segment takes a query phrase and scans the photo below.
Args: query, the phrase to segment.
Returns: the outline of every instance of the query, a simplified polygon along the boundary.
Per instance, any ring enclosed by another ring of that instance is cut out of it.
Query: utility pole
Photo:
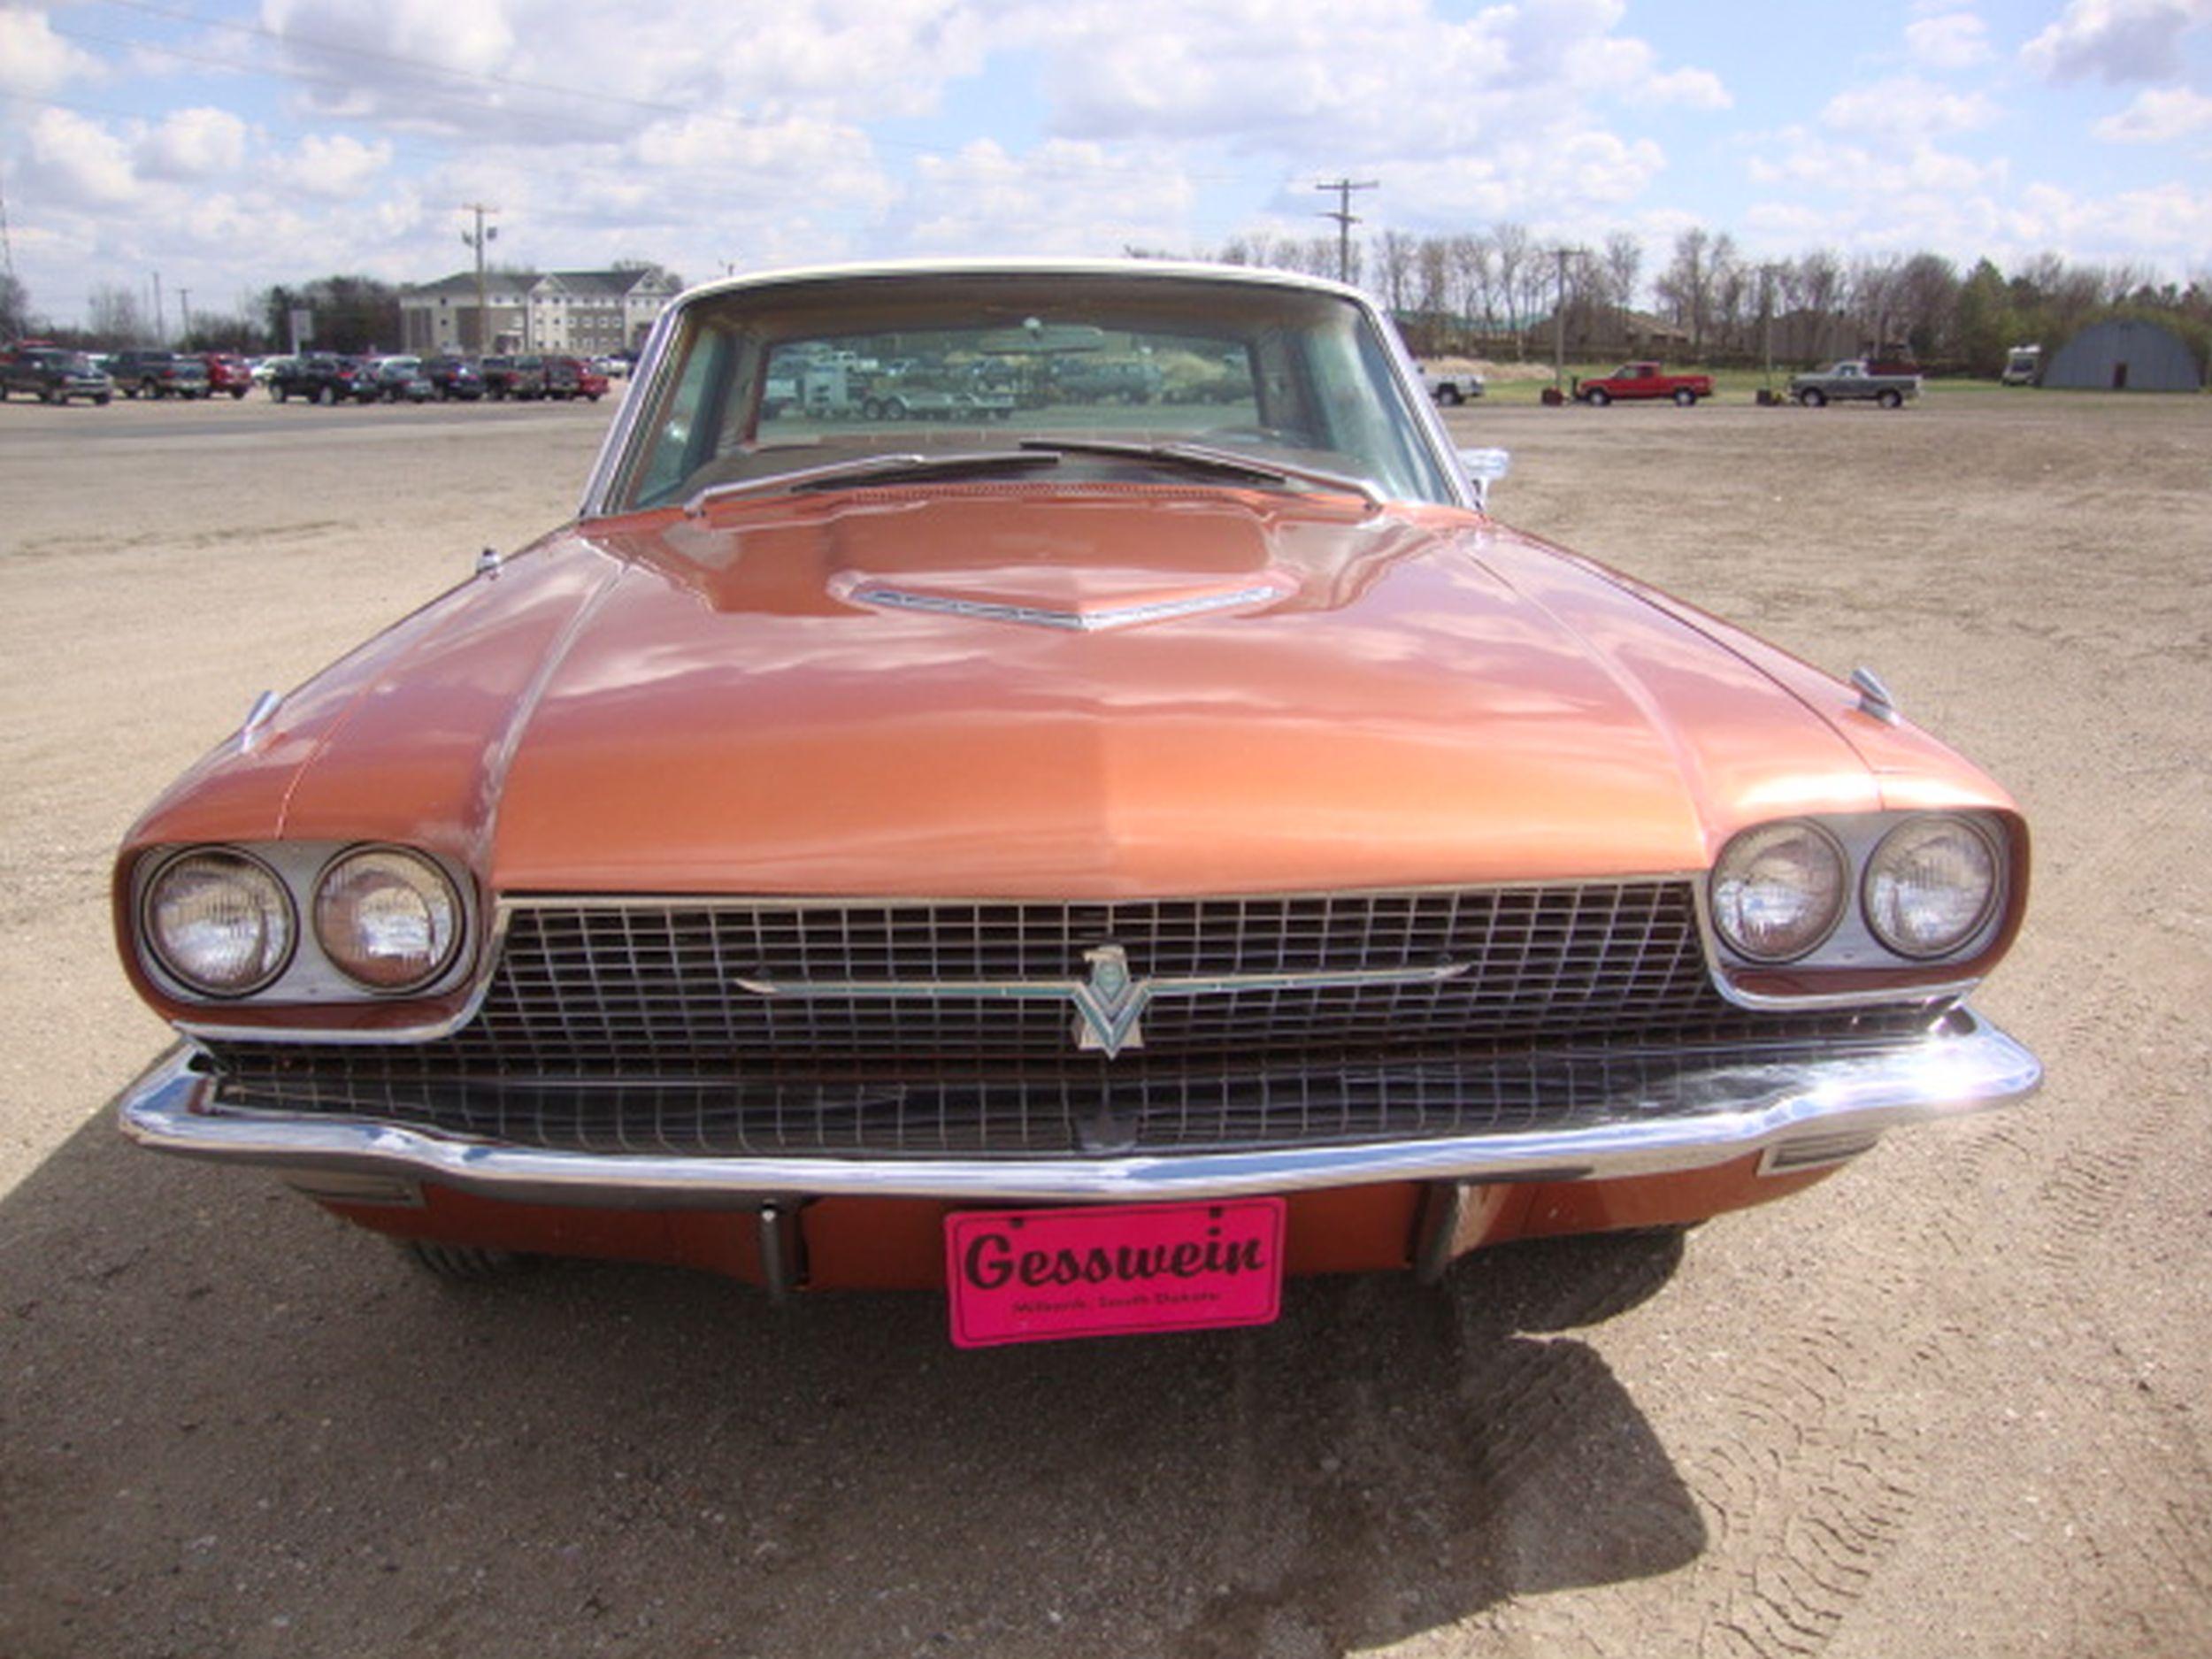
[[[1587,258],[1588,250],[1562,246],[1548,250],[1555,262],[1555,390],[1563,396],[1565,382],[1563,338],[1567,261],[1571,258]]]
[[[180,285],[179,288],[180,321],[180,342],[188,347],[191,335],[189,298],[189,289]]]
[[[485,250],[488,242],[496,238],[497,227],[486,227],[486,215],[500,212],[499,208],[480,203],[462,204],[461,211],[472,212],[474,219],[474,232],[462,232],[463,242],[473,250],[475,257],[477,341],[476,350],[480,356],[490,351],[491,344],[488,308]]]
[[[1340,257],[1339,280],[1348,283],[1350,279],[1349,231],[1352,226],[1362,221],[1348,211],[1351,192],[1379,188],[1379,181],[1353,181],[1344,177],[1335,181],[1315,185],[1317,190],[1336,192],[1340,204],[1334,211],[1324,211],[1319,217],[1336,220],[1340,230]]]
[[[166,340],[165,319],[163,306],[159,273],[155,271],[150,273],[153,296],[153,334],[155,345],[165,344]]]

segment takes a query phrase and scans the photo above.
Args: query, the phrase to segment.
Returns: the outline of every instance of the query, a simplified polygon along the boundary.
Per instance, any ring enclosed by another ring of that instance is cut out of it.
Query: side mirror
[[[1486,510],[1490,485],[1508,475],[1510,465],[1509,452],[1501,448],[1463,449],[1459,452],[1459,459],[1474,488],[1478,506]]]

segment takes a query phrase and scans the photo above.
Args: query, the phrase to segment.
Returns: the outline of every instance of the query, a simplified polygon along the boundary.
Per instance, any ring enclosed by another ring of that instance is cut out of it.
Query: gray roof
[[[521,272],[486,272],[486,289],[505,297],[520,295],[549,281],[567,294],[619,298],[630,294],[654,274],[644,270],[608,270],[601,271]],[[404,298],[474,297],[477,280],[472,270],[458,273],[429,283],[410,285],[403,290]],[[658,283],[649,290],[656,295],[674,290]]]

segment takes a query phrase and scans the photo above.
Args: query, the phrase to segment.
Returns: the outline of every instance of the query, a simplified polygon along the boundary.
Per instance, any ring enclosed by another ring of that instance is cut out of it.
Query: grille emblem
[[[1084,952],[1089,975],[1082,979],[778,980],[741,977],[735,983],[747,993],[771,998],[829,1000],[880,999],[1064,1000],[1074,1005],[1076,1048],[1111,1059],[1125,1050],[1144,1046],[1140,1019],[1155,999],[1274,990],[1319,990],[1362,987],[1438,984],[1466,973],[1471,963],[1449,963],[1399,968],[1133,978],[1125,948],[1110,943]]]

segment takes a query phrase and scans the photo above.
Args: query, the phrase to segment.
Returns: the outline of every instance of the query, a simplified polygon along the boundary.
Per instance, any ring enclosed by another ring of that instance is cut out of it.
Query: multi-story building
[[[658,312],[680,288],[675,277],[657,268],[603,271],[486,273],[480,316],[477,277],[472,270],[403,290],[401,303],[404,349],[425,356],[445,352],[534,351],[590,356],[639,349]]]

